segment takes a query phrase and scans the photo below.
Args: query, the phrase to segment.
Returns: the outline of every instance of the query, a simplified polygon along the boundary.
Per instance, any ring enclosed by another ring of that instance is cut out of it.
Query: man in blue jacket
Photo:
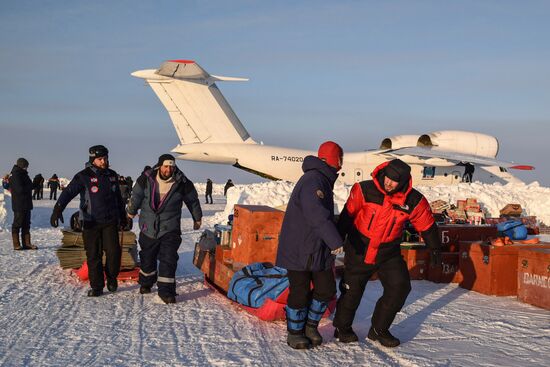
[[[176,303],[176,282],[175,277],[179,256],[177,252],[181,242],[181,211],[184,202],[191,213],[194,222],[193,229],[197,230],[201,227],[202,213],[197,192],[193,184],[178,168],[175,163],[175,158],[169,154],[164,154],[159,157],[157,165],[151,169],[145,170],[136,182],[127,208],[128,216],[133,219],[141,209],[139,218],[140,236],[139,234],[141,268],[139,277],[140,289],[141,294],[149,294],[153,285],[157,283],[159,297],[167,304]],[[157,272],[157,260],[160,264]]]
[[[333,220],[334,214],[333,188],[343,161],[343,149],[337,144],[328,140],[319,147],[318,156],[306,156],[302,166],[304,173],[296,184],[289,201],[280,233],[276,265],[287,269],[289,281],[289,293],[286,312],[288,336],[287,341],[288,345],[295,349],[304,349],[321,344],[323,340],[317,329],[319,322],[336,292],[336,288],[333,270],[335,254],[342,251],[343,241]],[[313,281],[313,291],[309,288]]]
[[[86,254],[91,289],[87,292],[89,297],[97,297],[103,295],[104,279],[104,269],[107,280],[107,287],[110,292],[115,292],[118,286],[117,279],[120,270],[121,254],[121,248],[119,242],[118,229],[126,225],[127,219],[120,191],[117,173],[109,168],[108,149],[100,144],[89,148],[89,162],[85,164],[85,169],[77,173],[68,185],[62,192],[54,207],[50,222],[53,227],[57,227],[59,222],[63,222],[62,212],[68,204],[76,195],[80,195],[80,216],[83,221],[83,237]],[[106,257],[105,270],[102,263],[103,251]]]

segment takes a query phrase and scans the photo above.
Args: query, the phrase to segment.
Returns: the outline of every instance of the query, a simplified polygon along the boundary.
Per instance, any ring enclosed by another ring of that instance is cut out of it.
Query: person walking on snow
[[[60,183],[57,175],[56,174],[52,174],[54,175],[49,179],[47,186],[50,190],[50,200],[57,200],[57,191],[60,185]]]
[[[29,163],[25,158],[18,158],[12,170],[9,183],[12,199],[12,209],[14,213],[12,227],[12,240],[14,250],[32,249],[36,251],[37,247],[31,243],[30,229],[31,219],[31,212],[33,208],[33,184],[27,172]],[[20,242],[20,232],[22,240]]]
[[[343,161],[343,149],[337,144],[328,140],[319,147],[318,156],[306,156],[302,166],[304,173],[295,186],[291,195],[284,218],[279,238],[279,244],[276,261],[276,265],[288,270],[289,294],[286,308],[287,328],[287,344],[294,349],[304,349],[322,344],[323,340],[317,329],[319,323],[328,306],[329,301],[336,295],[336,287],[333,269],[335,254],[342,251],[343,241],[334,222],[334,209],[333,188]],[[313,282],[313,291],[309,288]]]
[[[179,257],[178,249],[182,241],[181,234],[181,215],[183,203],[185,203],[192,216],[194,222],[193,229],[197,230],[201,227],[202,213],[197,192],[193,184],[176,165],[174,156],[168,154],[163,154],[159,158],[156,166],[143,172],[136,182],[127,209],[128,216],[133,219],[140,209],[139,222],[140,233],[139,235],[141,268],[139,276],[140,294],[150,294],[152,286],[157,283],[159,297],[166,304],[176,303],[176,283],[175,276]],[[157,273],[157,260],[159,264]]]
[[[77,173],[61,194],[54,207],[50,222],[53,227],[58,227],[59,221],[64,222],[62,212],[68,204],[75,196],[80,195],[80,217],[82,221],[84,245],[86,253],[90,285],[91,289],[86,293],[91,297],[97,297],[103,295],[104,281],[104,271],[107,279],[107,289],[111,292],[115,292],[118,287],[117,277],[120,271],[121,255],[121,249],[119,241],[119,229],[123,230],[127,223],[127,219],[118,181],[118,174],[109,168],[108,149],[102,145],[96,145],[89,148],[89,161],[85,164],[85,169]],[[105,252],[106,257],[105,268],[102,262],[103,252]]]
[[[206,204],[209,204],[209,200],[208,200],[210,197],[210,204],[213,204],[212,196],[213,188],[213,183],[210,178],[208,178],[206,184],[205,196]]]
[[[406,263],[401,256],[400,247],[405,222],[409,221],[421,234],[426,244],[431,250],[431,263],[438,266],[441,262],[441,253],[438,232],[429,204],[423,195],[412,187],[412,180],[409,166],[398,158],[379,165],[372,173],[372,180],[355,183],[339,219],[338,226],[343,237],[348,236],[344,246],[345,256],[345,270],[339,286],[341,293],[337,303],[336,313],[333,322],[335,329],[334,336],[342,343],[355,342],[359,339],[351,327],[368,281],[376,271],[384,289],[383,294],[377,302],[371,319],[372,325],[368,333],[368,338],[387,347],[397,347],[401,342],[391,334],[389,329],[396,315],[402,308],[411,289],[410,278]]]

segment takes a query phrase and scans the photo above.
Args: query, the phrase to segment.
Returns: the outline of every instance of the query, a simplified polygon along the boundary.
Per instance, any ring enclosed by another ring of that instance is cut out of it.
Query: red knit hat
[[[343,162],[343,150],[336,142],[328,141],[321,144],[318,150],[318,158],[322,159],[330,166],[340,170],[342,166]]]

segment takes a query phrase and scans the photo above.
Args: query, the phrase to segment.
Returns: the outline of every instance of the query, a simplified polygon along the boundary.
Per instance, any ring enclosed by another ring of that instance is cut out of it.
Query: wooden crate
[[[438,225],[439,237],[444,251],[451,252],[458,252],[459,250],[460,241],[483,241],[490,238],[496,238],[498,234],[496,227],[492,225],[459,225],[455,224],[453,225]]]
[[[441,265],[433,267],[430,263],[428,270],[428,280],[437,283],[458,283],[462,280],[461,275],[459,271],[459,252],[442,252],[442,261]]]
[[[523,247],[518,253],[517,291],[518,299],[523,302],[527,303],[550,310],[550,248],[540,248],[536,249]]]
[[[231,264],[224,263],[223,258],[223,253],[227,250],[218,245],[214,251],[207,251],[201,250],[198,244],[196,244],[193,260],[193,264],[200,269],[207,279],[210,282],[217,286],[221,291],[228,292],[229,284],[235,272]]]
[[[420,280],[427,279],[430,259],[430,252],[424,244],[420,244],[420,246],[416,245],[401,245],[401,254],[404,260],[407,264],[411,280]]]
[[[518,290],[518,285],[517,281],[518,277],[518,254],[521,249],[528,248],[534,248],[549,247],[548,244],[526,245],[518,244],[502,246],[494,246],[489,243],[463,241],[460,245],[460,272],[462,276],[462,280],[459,285],[463,288],[472,290],[488,295],[505,296],[516,295]]]
[[[232,257],[234,262],[246,264],[257,262],[268,262],[275,263],[277,252],[279,236],[285,212],[266,206],[242,205],[235,205],[233,227],[231,238],[231,243]]]

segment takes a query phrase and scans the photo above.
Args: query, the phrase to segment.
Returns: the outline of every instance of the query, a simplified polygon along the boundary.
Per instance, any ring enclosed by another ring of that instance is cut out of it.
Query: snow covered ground
[[[374,305],[381,292],[379,281],[369,282],[354,327],[361,339],[359,343],[344,345],[335,341],[330,320],[322,320],[320,330],[326,341],[321,347],[307,351],[295,351],[286,346],[286,331],[284,322],[270,323],[264,322],[242,311],[228,300],[204,286],[201,273],[192,265],[194,243],[201,231],[191,231],[192,221],[186,210],[182,221],[183,237],[177,274],[178,304],[165,305],[154,295],[139,295],[136,283],[121,283],[118,292],[93,299],[86,297],[87,286],[59,268],[55,252],[61,240],[61,231],[48,227],[53,201],[36,201],[32,216],[32,237],[39,251],[12,251],[10,232],[6,230],[12,220],[8,195],[3,212],[4,202],[0,201],[0,235],[0,366],[97,366],[331,366],[354,365],[389,366],[547,366],[550,359],[550,311],[518,302],[514,297],[491,297],[461,289],[455,284],[436,284],[425,281],[413,281],[413,289],[402,312],[396,318],[391,331],[404,342],[398,348],[388,349],[372,343],[366,337]],[[538,216],[548,215],[548,189],[536,187],[514,188],[508,195],[499,189],[472,186],[471,193],[461,187],[458,191],[476,197],[489,197],[493,201],[485,206],[498,205],[509,197],[542,202],[539,208],[528,200],[524,206],[527,210],[540,210]],[[292,189],[289,183],[269,183],[244,185],[229,190],[228,203],[240,202],[282,205]],[[205,228],[223,220],[226,208],[225,199],[215,187],[214,205],[203,205]],[[424,193],[432,200],[438,195],[456,197],[456,192],[443,193],[436,190]],[[337,188],[337,198],[341,206],[347,195],[347,188]],[[67,219],[79,204],[74,200],[65,212]]]

